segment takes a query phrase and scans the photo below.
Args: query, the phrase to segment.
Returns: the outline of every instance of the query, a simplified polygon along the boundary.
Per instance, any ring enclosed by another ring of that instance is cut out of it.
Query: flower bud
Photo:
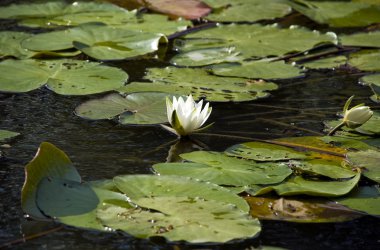
[[[355,128],[359,127],[369,120],[372,116],[373,115],[373,111],[371,111],[370,107],[366,106],[356,106],[345,112],[344,114],[343,123],[344,121],[346,127],[354,129]]]

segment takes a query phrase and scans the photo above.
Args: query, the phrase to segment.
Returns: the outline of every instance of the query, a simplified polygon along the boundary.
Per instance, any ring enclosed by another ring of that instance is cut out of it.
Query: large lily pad
[[[252,25],[239,25],[233,24],[231,25],[220,25],[216,27],[200,31],[186,35],[185,39],[177,40],[175,44],[177,49],[184,51],[191,51],[209,48],[235,48],[235,50],[241,52],[242,57],[246,58],[257,57],[279,56],[288,53],[302,51],[309,49],[318,44],[325,43],[337,43],[336,35],[332,33],[324,34],[310,31],[304,28],[296,27],[292,27],[288,29],[281,29],[274,25],[264,26],[256,24]]]
[[[262,79],[268,79],[291,78],[298,77],[303,75],[302,70],[290,64],[286,64],[285,62],[281,61],[272,62],[269,60],[258,60],[256,61],[243,62],[240,64],[227,64],[217,65],[212,67],[212,72],[217,75],[224,76],[230,76],[251,78]]]
[[[20,42],[21,44],[21,41],[31,36],[32,35],[24,32],[7,31],[3,31],[1,32],[0,33],[0,58],[5,58],[3,57],[11,56],[22,59],[31,57],[37,53],[35,52],[29,51],[26,49],[21,47]]]
[[[361,70],[366,71],[380,71],[380,50],[371,50],[367,51],[361,51],[350,55],[349,64]]]
[[[119,60],[144,55],[156,51],[160,42],[167,42],[166,38],[162,34],[150,33],[138,31],[134,31],[124,28],[118,28],[91,24],[93,25],[85,25],[78,27],[61,31],[54,31],[52,32],[39,34],[24,40],[22,43],[22,47],[35,51],[44,51],[49,50],[53,51],[75,48],[92,57],[101,60]]]
[[[378,183],[380,183],[380,167],[379,163],[380,159],[380,151],[376,150],[366,150],[368,151],[349,152],[347,155],[347,161],[355,167],[359,167],[364,169],[362,169],[362,174],[368,178]]]
[[[9,92],[27,92],[45,85],[54,92],[64,95],[84,95],[104,92],[120,88],[128,78],[128,75],[123,71],[119,69],[99,64],[99,63],[76,60],[70,60],[67,59],[63,60],[40,61],[32,60],[7,60],[0,63],[0,71],[3,72],[0,77],[1,86],[0,91]]]
[[[7,139],[12,138],[19,135],[21,133],[11,131],[5,130],[0,129],[0,141],[6,140]]]
[[[298,0],[288,2],[290,5],[299,12],[307,16],[311,19],[319,23],[327,24],[332,27],[357,27],[369,25],[375,23],[380,22],[380,6],[376,5],[372,5],[367,3],[336,1],[326,1],[320,2],[314,1]]]
[[[217,202],[228,203],[236,205],[242,211],[248,212],[249,208],[245,201],[240,197],[226,189],[215,184],[198,181],[190,178],[179,176],[166,176],[144,175],[127,175],[125,176],[118,176],[114,178],[114,182],[117,188],[127,195],[132,201],[136,201],[142,198],[149,197],[177,197],[202,198],[206,200],[217,201]]]
[[[152,83],[148,82],[133,82],[118,90],[121,92],[130,93],[137,92],[156,91],[170,93],[180,95],[188,95],[190,92],[196,99],[205,98],[210,101],[217,101],[221,102],[234,101],[247,101],[268,96],[267,91],[277,89],[277,85],[270,82],[249,80],[242,78],[222,77],[211,75],[204,69],[178,68],[172,67],[165,68],[153,68],[149,69],[147,74],[144,78],[153,81]]]
[[[325,181],[311,180],[305,179],[301,176],[297,176],[281,184],[274,186],[265,187],[259,190],[251,194],[253,195],[261,195],[269,192],[273,190],[280,196],[284,196],[301,195],[301,194],[313,196],[333,197],[342,196],[348,194],[358,183],[360,179],[361,174],[359,172],[356,176],[348,180],[340,181]]]
[[[373,31],[375,32],[361,33],[357,33],[349,35],[341,35],[339,36],[339,40],[342,45],[349,46],[371,47],[380,47],[379,41],[380,39],[380,31]]]
[[[300,152],[296,151],[291,148],[279,145],[261,142],[248,142],[246,143],[238,144],[228,148],[225,152],[229,155],[234,156],[240,157],[257,161],[275,161],[295,159],[303,159],[308,157]]]
[[[196,151],[191,153],[181,154],[181,158],[194,163],[165,163],[155,164],[153,167],[160,175],[182,175],[191,177],[202,180],[211,182],[222,185],[226,185],[241,186],[253,184],[269,184],[278,183],[282,181],[292,173],[292,171],[287,165],[279,163],[256,163],[252,161],[228,156],[222,153],[203,151]]]
[[[78,106],[75,111],[76,114],[81,117],[95,120],[102,119],[110,119],[118,115],[119,115],[119,122],[123,124],[154,124],[167,122],[166,107],[166,97],[171,96],[167,94],[156,92],[143,92],[141,93],[133,93],[124,97],[118,94],[111,94],[101,98],[88,101]]]
[[[152,212],[138,209],[132,210],[116,206],[106,206],[98,211],[97,215],[103,224],[113,229],[122,230],[137,237],[146,238],[156,236],[164,237],[171,241],[177,241],[184,240],[193,243],[216,242],[224,242],[236,239],[249,238],[254,236],[260,232],[260,225],[257,219],[252,219],[245,213],[230,204],[223,203],[213,200],[206,200],[199,198],[177,197],[145,197],[133,201],[141,207],[150,209],[156,212]]]
[[[349,196],[335,199],[338,203],[346,206],[353,209],[365,212],[372,215],[380,216],[380,193],[378,188],[376,187],[364,186],[366,187],[358,187],[355,191],[351,192]]]
[[[346,56],[335,56],[331,57],[328,57],[302,63],[300,64],[303,66],[307,68],[316,69],[337,68],[343,65],[347,64],[347,60]]]
[[[33,217],[40,218],[46,218],[45,214],[42,214],[36,202],[37,196],[37,189],[41,181],[47,178],[55,178],[64,179],[80,183],[81,179],[79,174],[65,153],[51,144],[43,141],[40,146],[35,158],[25,166],[26,178],[23,188],[22,189],[21,200],[23,211]]]
[[[265,197],[246,197],[247,202],[250,204],[251,210],[251,215],[254,217],[265,220],[280,220],[294,222],[311,223],[334,222],[340,222],[355,219],[364,215],[362,214],[330,201],[320,200],[292,199],[282,197],[278,199]]]
[[[241,0],[236,0],[232,2],[221,1],[215,0],[206,0],[205,2],[214,8],[213,12],[206,17],[206,19],[214,21],[223,22],[252,22],[265,19],[272,19],[284,16],[291,12],[291,7],[283,1],[276,1],[265,2],[261,0],[253,0],[249,1]]]

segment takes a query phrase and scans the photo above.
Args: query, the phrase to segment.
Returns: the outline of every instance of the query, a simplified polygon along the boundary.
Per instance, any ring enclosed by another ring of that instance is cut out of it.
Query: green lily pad
[[[376,31],[372,32],[362,33],[357,33],[349,35],[340,35],[339,38],[340,43],[345,46],[350,46],[371,47],[380,47],[379,41],[380,39],[380,31]]]
[[[367,75],[361,78],[360,81],[362,83],[369,86],[373,92],[374,94],[375,95],[371,96],[371,100],[378,103],[380,102],[380,74],[375,74],[371,75]]]
[[[148,197],[187,197],[192,199],[201,198],[207,200],[233,204],[238,207],[241,211],[248,212],[249,208],[247,204],[243,199],[227,189],[224,188],[212,183],[198,181],[190,178],[179,176],[166,176],[144,175],[127,175],[123,176],[118,176],[114,178],[114,182],[117,188],[124,193],[134,202],[142,198]]]
[[[175,47],[181,51],[192,51],[209,48],[233,48],[237,51],[241,52],[243,58],[278,56],[294,52],[304,51],[309,49],[316,45],[323,43],[337,43],[336,36],[334,33],[321,34],[318,32],[313,32],[306,29],[294,26],[288,29],[282,29],[274,25],[263,26],[258,24],[250,25],[239,25],[234,24],[230,25],[220,25],[214,28],[203,30],[186,35],[184,39],[176,40]]]
[[[379,188],[366,186],[364,187],[359,187],[355,190],[349,194],[349,196],[344,197],[335,199],[335,201],[352,209],[362,211],[372,215],[380,216],[380,193],[378,189]]]
[[[272,184],[281,182],[293,172],[287,165],[279,163],[256,163],[252,161],[228,156],[222,153],[203,151],[196,151],[191,153],[181,154],[181,158],[194,163],[162,163],[153,165],[154,170],[161,175],[180,175],[187,176],[205,181],[209,181],[221,185],[226,185],[241,186],[253,184]]]
[[[267,91],[277,89],[277,85],[270,82],[249,80],[242,78],[222,77],[211,75],[204,69],[200,69],[167,67],[168,68],[152,68],[148,70],[147,74],[144,78],[153,81],[151,82],[133,82],[119,89],[120,92],[131,93],[136,92],[157,91],[180,95],[187,95],[191,93],[195,99],[205,98],[209,101],[222,102],[235,101],[249,101],[268,96]]]
[[[323,142],[330,144],[337,147],[343,148],[349,150],[361,150],[374,149],[376,148],[360,140],[352,139],[343,137],[333,136],[325,136],[320,138]]]
[[[119,115],[119,122],[122,124],[155,124],[167,122],[166,107],[166,97],[171,96],[165,93],[153,92],[143,92],[139,93],[133,93],[124,97],[118,94],[111,94],[101,98],[88,101],[78,106],[75,111],[76,115],[81,117],[95,120],[102,119],[110,119]]]
[[[23,60],[19,61],[13,60],[7,60],[0,63],[0,69],[3,73],[0,77],[1,86],[0,91],[9,92],[27,92],[38,88],[44,85],[56,93],[64,95],[84,95],[104,92],[120,88],[128,78],[128,75],[123,71],[119,69],[99,64],[99,63],[76,60],[63,59],[65,60],[38,61],[34,60]]]
[[[305,195],[315,196],[330,197],[336,197],[345,195],[349,193],[358,183],[360,179],[361,174],[359,173],[352,178],[348,180],[342,181],[321,181],[304,179],[303,177],[297,176],[281,184],[275,186],[271,186],[265,187],[250,194],[254,195],[261,195],[269,192],[273,190],[280,196]]]
[[[5,130],[1,130],[0,128],[0,141],[3,141],[7,139],[15,137],[21,134],[16,132]]]
[[[301,63],[301,65],[307,68],[314,69],[322,69],[333,68],[337,68],[340,66],[347,64],[347,58],[344,56],[336,56],[332,57],[322,58],[317,60]]]
[[[1,32],[0,33],[0,58],[11,56],[22,59],[29,58],[36,54],[36,52],[29,51],[26,49],[22,48],[20,44],[22,40],[23,40],[31,36],[31,34],[26,33],[22,32],[8,31],[3,31]]]
[[[248,142],[246,143],[238,144],[231,147],[225,150],[226,154],[232,156],[241,157],[245,159],[249,159],[257,161],[277,161],[295,159],[304,159],[308,157],[304,154],[287,147],[279,145],[261,142]]]
[[[164,237],[171,241],[178,241],[183,240],[193,243],[218,242],[226,242],[235,239],[241,239],[254,237],[259,233],[261,228],[258,220],[250,217],[245,213],[230,204],[223,203],[213,200],[206,200],[199,198],[177,197],[145,197],[133,201],[141,207],[153,210],[154,212],[138,209],[133,210],[115,206],[106,206],[98,211],[97,215],[103,224],[113,229],[122,230],[137,237],[146,238],[156,236]]]
[[[99,60],[120,60],[144,55],[156,51],[160,42],[167,42],[167,39],[161,34],[149,33],[138,31],[134,31],[124,28],[118,28],[101,25],[93,25],[85,25],[70,29],[39,34],[23,40],[22,47],[35,51],[51,51],[62,50],[76,47],[75,48],[92,57]]]
[[[53,145],[47,142],[42,142],[34,159],[25,166],[26,178],[22,191],[21,198],[22,207],[23,211],[33,217],[40,218],[46,218],[45,214],[42,214],[36,202],[38,187],[40,183],[46,178],[59,178],[80,183],[81,179],[79,174],[65,153]]]
[[[311,19],[319,23],[327,24],[332,27],[355,27],[366,26],[375,23],[380,22],[380,6],[368,4],[368,3],[351,2],[327,1],[320,2],[314,1],[298,0],[293,1],[289,1],[288,5],[291,5],[294,9],[310,18]]]
[[[290,64],[287,64],[283,61],[278,61],[272,62],[269,60],[258,60],[256,61],[243,62],[240,64],[228,64],[217,65],[212,67],[212,72],[217,75],[224,76],[230,76],[250,78],[263,79],[275,79],[292,78],[296,77],[303,76],[302,70]]]
[[[304,199],[291,199],[282,197],[278,199],[265,197],[246,197],[246,201],[250,204],[251,210],[251,215],[256,218],[263,220],[277,220],[294,222],[309,223],[341,222],[355,219],[364,215],[361,213],[354,211],[336,203],[323,200],[314,200],[312,201]]]
[[[241,0],[233,1],[230,5],[225,1],[206,0],[205,2],[209,5],[214,8],[213,12],[204,18],[210,20],[220,22],[252,22],[265,19],[273,19],[281,17],[286,15],[291,12],[291,7],[283,1],[276,1],[264,2],[260,0],[255,0],[247,1]],[[214,5],[215,6],[219,6],[219,9],[215,9]],[[228,5],[227,6],[221,7],[222,4]]]
[[[367,151],[349,152],[347,155],[347,160],[352,166],[357,167],[363,168],[362,173],[363,175],[372,180],[378,183],[380,183],[380,167],[379,163],[380,157],[380,151],[376,150],[365,150]]]
[[[348,178],[353,177],[356,173],[350,169],[342,167],[340,163],[336,163],[335,161],[315,159],[308,161],[292,161],[289,163],[292,167],[294,171],[299,172],[310,175],[319,175],[328,177],[334,179],[344,178]]]
[[[198,50],[181,53],[173,57],[170,62],[175,65],[186,66],[201,66],[220,63],[227,62],[234,62],[241,61],[243,58],[239,56],[239,52],[235,52],[233,48],[210,48],[208,49]]]
[[[380,50],[370,50],[368,51],[362,51],[355,53],[350,54],[349,64],[363,71],[380,71]]]

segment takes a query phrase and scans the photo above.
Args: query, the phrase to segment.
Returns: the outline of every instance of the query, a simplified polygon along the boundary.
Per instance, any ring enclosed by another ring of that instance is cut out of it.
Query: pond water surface
[[[89,121],[75,116],[73,110],[81,103],[95,96],[77,97],[60,96],[46,89],[40,89],[24,94],[0,94],[0,128],[18,132],[22,134],[9,142],[12,147],[1,146],[6,159],[0,162],[0,247],[8,248],[3,244],[61,226],[50,222],[33,221],[24,217],[20,202],[21,189],[25,178],[24,171],[25,164],[32,159],[41,142],[46,141],[53,143],[68,154],[85,181],[111,178],[117,175],[130,174],[152,174],[151,164],[165,162],[171,146],[175,143],[175,137],[158,126],[123,126],[114,121]],[[194,135],[198,145],[190,145],[186,150],[196,150],[202,148],[209,150],[222,151],[231,145],[247,141],[242,137],[268,139],[284,137],[324,134],[322,120],[335,118],[347,98],[355,93],[355,101],[369,103],[370,89],[357,84],[360,74],[349,74],[345,71],[328,70],[310,73],[302,78],[283,81],[279,81],[280,89],[272,92],[268,98],[251,102],[235,103],[213,103],[213,112],[209,120],[216,123],[203,135]],[[349,222],[316,224],[273,221],[262,221],[262,232],[258,238],[229,244],[192,246],[184,244],[178,246],[138,239],[115,233],[103,233],[67,227],[54,230],[46,235],[8,246],[11,249],[251,249],[266,245],[294,249],[379,249],[380,245],[378,229],[380,225],[380,218],[366,216]],[[130,62],[112,63],[128,72],[131,80],[140,80],[147,67],[158,66],[166,66],[167,62],[138,60]],[[380,107],[371,103],[374,110]]]

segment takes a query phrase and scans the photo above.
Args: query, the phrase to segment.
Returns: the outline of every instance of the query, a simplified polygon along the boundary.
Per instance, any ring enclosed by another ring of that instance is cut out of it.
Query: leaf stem
[[[334,127],[328,134],[328,136],[331,136],[342,127],[345,125],[342,121],[341,123]]]

